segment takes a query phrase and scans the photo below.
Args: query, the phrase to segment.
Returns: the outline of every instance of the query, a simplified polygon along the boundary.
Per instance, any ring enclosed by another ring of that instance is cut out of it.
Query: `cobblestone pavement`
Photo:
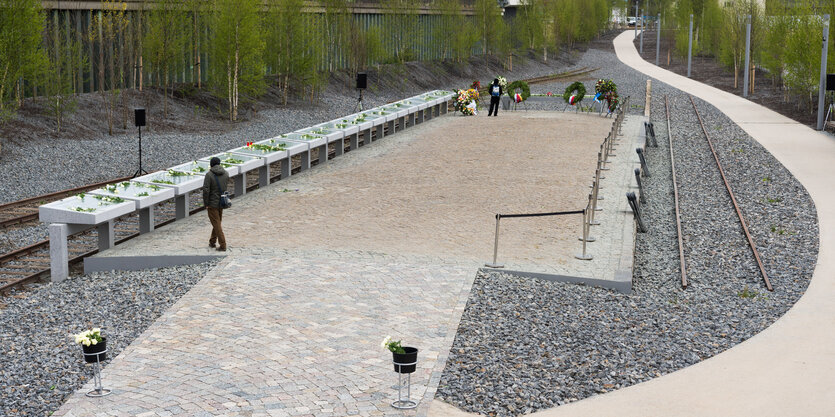
[[[415,411],[403,413],[391,408],[396,380],[389,355],[379,344],[387,334],[419,348],[419,367],[412,379],[412,398],[422,400],[422,411],[430,405],[474,275],[473,268],[455,264],[384,262],[384,255],[330,252],[327,259],[315,253],[296,253],[291,256],[230,256],[107,366],[103,374],[104,386],[114,390],[112,395],[97,400],[83,396],[92,386],[88,386],[76,393],[55,416],[122,415],[149,416],[190,415],[320,416],[369,415],[415,415]]]
[[[311,170],[234,200],[236,205],[224,216],[224,229],[230,249],[225,260],[124,351],[103,372],[104,385],[115,392],[102,400],[84,397],[89,385],[79,391],[54,415],[73,416],[106,415],[241,415],[264,416],[425,415],[433,397],[477,268],[492,254],[494,213],[574,210],[585,206],[600,143],[610,129],[611,119],[572,113],[507,112],[500,118],[446,116],[389,137]],[[508,265],[527,264],[565,269],[579,248],[579,218],[508,222],[503,228],[500,252]],[[130,241],[101,256],[206,254],[209,225],[202,214]],[[418,410],[403,412],[392,409],[396,382],[389,354],[378,345],[386,334],[420,348],[418,371],[413,376],[412,399],[421,400]]]

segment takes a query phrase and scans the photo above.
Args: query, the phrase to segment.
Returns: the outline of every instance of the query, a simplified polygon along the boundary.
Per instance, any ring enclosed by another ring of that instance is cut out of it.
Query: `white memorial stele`
[[[134,201],[137,210],[147,208],[175,197],[175,189],[154,184],[149,184],[136,181],[126,181],[118,183],[114,183],[98,189],[90,191],[88,194],[122,198],[126,200]]]
[[[297,131],[304,134],[314,134],[325,138],[328,143],[338,142],[344,140],[345,134],[344,130],[336,128],[334,123],[326,123],[318,125]]]
[[[247,145],[229,150],[228,153],[245,155],[250,156],[256,156],[262,159],[263,163],[267,165],[286,158],[289,156],[287,148],[279,143],[272,144],[258,143],[253,143],[251,146]]]
[[[164,171],[160,171],[138,177],[133,180],[138,182],[157,185],[174,189],[177,196],[185,195],[203,186],[203,181],[204,173],[200,173],[170,169]]]
[[[327,138],[321,135],[305,132],[297,131],[281,135],[281,138],[285,140],[295,142],[306,143],[312,148],[318,147],[324,145],[328,143]]]
[[[39,221],[46,223],[54,223],[88,225],[96,225],[136,211],[136,205],[134,201],[126,200],[119,202],[108,201],[109,197],[81,193],[81,194],[43,205],[39,207]]]

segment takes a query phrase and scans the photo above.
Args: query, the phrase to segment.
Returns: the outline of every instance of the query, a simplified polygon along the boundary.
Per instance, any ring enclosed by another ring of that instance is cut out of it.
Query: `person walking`
[[[224,234],[221,226],[223,211],[221,204],[221,195],[226,191],[229,177],[228,173],[222,166],[218,157],[213,157],[210,161],[210,170],[206,173],[202,190],[204,202],[212,228],[209,244],[210,248],[215,248],[217,242],[217,251],[227,251],[227,246]]]
[[[488,116],[497,116],[500,100],[502,93],[502,88],[497,77],[491,85],[490,84],[489,91],[491,96],[489,109]]]

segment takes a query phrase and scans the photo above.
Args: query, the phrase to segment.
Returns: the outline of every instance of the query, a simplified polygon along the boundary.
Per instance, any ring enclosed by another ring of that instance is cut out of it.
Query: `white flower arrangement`
[[[501,85],[502,89],[505,89],[507,85],[507,81],[505,77],[501,76],[499,76],[497,77],[500,87]]]
[[[97,345],[99,343],[103,341],[100,328],[92,328],[94,329],[85,331],[73,336],[75,340],[75,343],[85,346]]]
[[[392,341],[391,336],[386,336],[381,343],[381,347],[390,351],[394,353],[398,353],[402,354],[406,352],[401,346],[401,340],[396,341]]]

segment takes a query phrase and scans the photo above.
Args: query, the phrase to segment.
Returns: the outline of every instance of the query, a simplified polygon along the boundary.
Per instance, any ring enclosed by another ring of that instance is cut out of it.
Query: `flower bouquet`
[[[93,328],[92,330],[88,330],[75,335],[74,334],[75,344],[81,344],[86,363],[96,363],[106,360],[106,339],[101,334],[101,329],[97,328]]]
[[[609,92],[605,94],[605,99],[607,102],[608,106],[608,113],[612,113],[617,110],[621,102],[621,100],[616,92]]]
[[[501,86],[503,90],[506,89],[508,83],[507,82],[506,78],[502,76],[499,76],[497,77],[499,85]]]
[[[473,115],[476,113],[477,105],[476,103],[479,97],[478,90],[472,88],[467,90],[456,90],[455,108],[460,111],[465,115]]]
[[[613,93],[617,93],[617,87],[615,83],[610,79],[599,79],[595,85],[595,92],[600,93],[604,95],[611,92]]]
[[[480,90],[481,88],[481,86],[480,81],[476,80],[474,80],[470,87],[471,89]]]

